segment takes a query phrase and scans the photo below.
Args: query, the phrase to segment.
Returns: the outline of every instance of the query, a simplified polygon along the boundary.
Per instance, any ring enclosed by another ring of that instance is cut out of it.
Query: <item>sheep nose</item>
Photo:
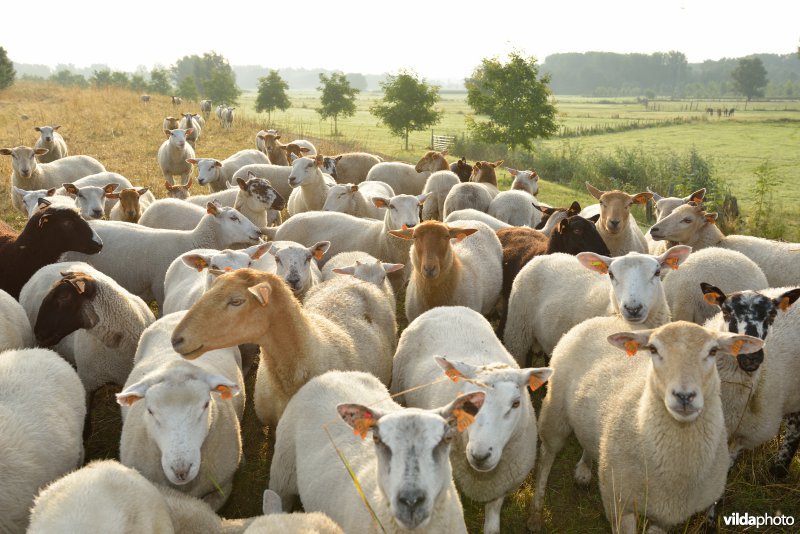
[[[625,304],[624,308],[631,317],[638,317],[642,310],[643,306],[644,305],[640,304],[633,306]]]
[[[609,220],[609,225],[613,228],[618,228],[620,224],[620,221],[618,220]]]
[[[413,512],[413,510],[425,502],[425,495],[423,491],[419,489],[414,489],[412,490],[406,490],[399,493],[398,498],[399,502],[409,509],[409,511]]]
[[[177,351],[179,347],[183,345],[185,342],[185,338],[182,336],[175,336],[171,339],[171,343],[174,349]]]
[[[661,230],[656,226],[653,226],[650,230],[650,234],[657,233]]]
[[[192,463],[185,464],[181,463],[180,465],[176,466],[172,466],[171,469],[176,479],[181,482],[187,482]]]
[[[436,274],[437,268],[436,266],[425,266],[423,267],[424,275],[429,278],[433,278]]]
[[[99,218],[102,217],[103,213],[103,210],[93,210],[92,212],[92,216],[95,218]]]
[[[680,402],[683,407],[686,407],[690,405],[695,397],[696,397],[696,393],[693,392],[689,393],[673,391],[672,393]]]
[[[760,350],[751,354],[741,354],[737,355],[737,363],[741,369],[747,372],[753,372],[759,368],[764,359],[763,350]]]
[[[491,448],[484,454],[480,455],[473,453],[470,455],[474,462],[479,465],[483,463],[490,458],[492,453],[492,449]]]

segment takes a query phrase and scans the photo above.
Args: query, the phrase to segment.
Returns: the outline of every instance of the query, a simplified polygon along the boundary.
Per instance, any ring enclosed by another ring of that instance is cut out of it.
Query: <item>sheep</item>
[[[429,151],[421,158],[415,166],[398,162],[382,162],[371,167],[365,181],[381,181],[386,183],[398,194],[418,195],[422,193],[426,182],[431,173],[441,170],[450,170],[446,158],[447,150],[441,152]]]
[[[167,503],[157,488],[138,472],[113,460],[94,462],[57,480],[45,488],[36,498],[31,514],[30,534],[56,534],[70,532],[146,532],[157,534],[173,534],[174,530]]]
[[[283,279],[297,298],[301,300],[310,289],[321,282],[321,274],[317,262],[331,246],[329,241],[321,241],[309,247],[290,241],[273,241],[271,247],[268,251],[273,258],[276,266],[275,273]],[[256,265],[259,270],[268,270]]]
[[[387,274],[404,269],[404,264],[394,263],[385,263],[367,253],[360,251],[340,252],[328,260],[321,271],[321,280],[325,281],[333,278],[338,274],[351,276],[374,284],[383,291],[386,296],[394,301],[395,296],[391,285],[387,279]]]
[[[87,254],[98,254],[103,247],[103,242],[89,223],[81,218],[77,211],[69,208],[57,207],[43,207],[29,219],[22,231],[19,235],[5,223],[0,222],[0,289],[17,299],[23,286],[40,267],[56,262],[61,254],[71,250]]]
[[[190,158],[186,162],[198,166],[198,176],[197,180],[198,184],[202,186],[209,185],[212,192],[222,191],[228,188],[230,183],[235,183],[233,178],[235,173],[241,168],[246,165],[255,164],[269,164],[269,159],[262,153],[254,149],[245,149],[237,152],[222,161],[208,158]]]
[[[318,152],[314,144],[307,140],[301,139],[292,141],[286,145],[287,157],[289,153],[293,153],[299,157],[314,157],[318,155]]]
[[[0,148],[0,155],[9,155],[12,159],[11,185],[28,190],[48,189],[61,187],[63,183],[73,181],[89,175],[105,171],[102,163],[86,155],[68,156],[49,163],[38,164],[35,156],[47,154],[47,149],[43,148],[34,149],[24,146],[19,146],[13,149],[5,148]],[[18,202],[16,196],[12,194],[12,205],[18,210],[22,211],[22,207]]]
[[[40,133],[40,137],[34,145],[34,149],[45,148],[48,152],[38,157],[39,163],[47,163],[69,156],[68,148],[64,139],[61,134],[57,131],[61,126],[57,125],[55,126],[40,126],[34,127],[34,130]]]
[[[189,198],[191,194],[190,189],[192,185],[192,180],[191,176],[185,184],[170,184],[169,181],[165,181],[164,185],[167,190],[167,198],[175,198],[185,200]]]
[[[235,107],[226,107],[222,112],[222,127],[228,129],[232,128],[232,124],[234,119],[234,113]]]
[[[286,503],[299,496],[306,511],[323,511],[347,533],[397,534],[417,529],[426,532],[466,533],[461,505],[453,481],[449,457],[450,441],[468,424],[479,411],[484,397],[484,392],[474,392],[460,397],[443,407],[431,410],[404,408],[389,398],[388,390],[373,376],[365,373],[332,371],[313,379],[292,398],[278,427],[274,458],[271,465],[269,486]],[[349,464],[364,496],[381,526],[376,525],[350,478],[330,441],[334,443]],[[375,445],[370,445],[353,434],[365,437],[371,431]],[[349,426],[336,422],[336,412]]]
[[[111,211],[118,201],[107,196],[116,189],[112,185],[117,189],[132,188],[133,186],[127,178],[119,174],[106,171],[89,175],[69,183],[65,183],[54,192],[58,196],[68,196],[75,199],[76,204],[80,209],[83,218],[101,218],[100,210],[108,218]]]
[[[432,193],[423,205],[422,216],[422,220],[437,220],[442,221],[445,215],[444,204],[450,190],[461,182],[458,175],[450,171],[438,171],[431,174],[427,180],[422,193]]]
[[[282,144],[278,140],[282,137],[275,130],[262,130],[257,135],[256,142],[257,148],[266,154],[273,165],[280,166],[290,166],[285,148],[287,146]],[[260,143],[264,145],[262,151]]]
[[[148,210],[143,213],[139,220],[139,225],[150,228],[180,230],[185,231],[195,228],[200,220],[206,215],[206,210],[199,206],[192,203],[171,198],[158,199],[149,206]],[[214,203],[214,205],[221,208],[221,203]]]
[[[406,407],[432,408],[462,394],[477,391],[485,391],[485,399],[473,425],[463,432],[451,448],[451,460],[455,482],[463,494],[475,501],[485,504],[484,534],[500,534],[500,512],[505,495],[516,490],[525,480],[535,463],[537,435],[535,413],[526,388],[535,390],[547,381],[552,371],[548,367],[521,369],[496,337],[489,322],[477,312],[463,307],[441,307],[425,312],[410,324],[401,337],[393,363],[391,393],[402,394]],[[425,388],[414,389],[419,386],[436,382],[443,372],[456,376],[455,380]]]
[[[221,103],[223,104],[220,104],[216,107],[215,112],[217,119],[221,122],[223,121],[222,114],[223,116],[223,111],[227,108],[227,104]]]
[[[395,311],[391,303],[374,285],[349,277],[339,277],[313,287],[302,306],[283,279],[276,274],[260,272],[249,269],[240,269],[219,276],[216,282],[193,306],[173,333],[173,347],[187,359],[194,359],[208,350],[245,343],[258,343],[261,348],[254,398],[256,415],[262,423],[274,429],[290,398],[311,378],[332,369],[369,371],[385,383],[389,382],[396,337]],[[228,306],[229,300],[239,305]]]
[[[193,148],[196,148],[196,143],[202,135],[202,128],[199,121],[200,117],[191,113],[183,113],[177,128],[187,131],[186,140]]]
[[[211,113],[212,105],[212,100],[206,99],[200,101],[200,109],[202,114],[207,121]]]
[[[151,96],[145,94],[140,96],[140,102],[143,104],[148,105],[151,100]]]
[[[174,184],[173,175],[180,175],[182,182],[187,181],[192,171],[192,166],[187,160],[195,158],[195,153],[192,145],[186,143],[186,137],[191,134],[193,130],[191,128],[187,130],[177,129],[165,129],[163,130],[167,138],[161,145],[158,150],[157,159],[165,180],[171,185]]]
[[[173,130],[179,128],[179,119],[175,117],[168,116],[163,119],[162,128],[164,130]]]
[[[162,317],[151,325],[142,335],[135,359],[135,365],[122,391],[115,396],[122,407],[123,424],[120,445],[120,462],[136,469],[151,481],[166,485],[203,500],[215,510],[220,508],[230,494],[234,474],[242,458],[240,423],[244,405],[244,386],[237,347],[217,350],[210,349],[200,358],[189,363],[173,350],[170,339],[175,326],[185,317],[185,311]]]
[[[600,201],[600,217],[596,224],[601,236],[608,246],[611,252],[611,256],[622,256],[632,251],[643,253],[649,253],[649,248],[643,234],[630,211],[630,205],[635,204],[646,204],[648,200],[652,198],[652,193],[646,192],[633,195],[617,190],[609,191],[600,191],[586,181],[586,186],[589,193]]]
[[[468,307],[482,314],[487,314],[493,310],[500,295],[502,284],[502,246],[493,229],[478,221],[462,221],[461,227],[452,227],[436,221],[426,221],[412,229],[391,230],[390,234],[399,238],[413,241],[409,254],[413,270],[406,292],[405,311],[408,322],[412,321],[422,313],[437,306],[460,305]]]
[[[660,276],[662,270],[669,268],[675,269],[689,257],[691,247],[677,246],[669,249],[661,256],[633,253],[615,258],[584,251],[576,256],[560,253],[535,257],[521,269],[513,283],[508,306],[508,318],[503,335],[505,345],[522,366],[529,352],[540,350],[546,354],[551,354],[560,337],[574,326],[587,319],[598,316],[617,314],[630,323],[646,328],[659,326],[671,320]],[[608,279],[597,274],[608,274]]]
[[[461,209],[448,213],[444,220],[445,223],[457,223],[462,221],[475,220],[482,222],[492,228],[495,232],[501,229],[512,228],[510,224],[500,221],[484,212],[479,211],[475,209],[470,208],[466,209]]]
[[[30,508],[39,489],[80,465],[84,454],[81,436],[86,409],[84,401],[84,391],[76,372],[59,355],[48,349],[37,348],[0,352],[0,406],[3,414],[0,418],[0,448],[3,452],[3,469],[0,478],[0,531],[10,534],[23,534],[28,526]]]
[[[535,205],[534,208],[542,213],[540,223],[534,228],[540,230],[549,235],[549,231],[543,230],[548,227],[550,218],[553,215],[557,213],[564,213],[567,218],[575,215],[579,215],[581,211],[581,205],[576,201],[575,201],[567,208],[561,208],[548,206],[544,204]],[[583,217],[594,222],[599,218],[599,211],[595,216],[597,218]],[[553,227],[549,227],[550,231]]]
[[[251,173],[255,177],[268,180],[270,183],[284,199],[288,199],[293,189],[289,184],[289,176],[292,171],[292,167],[279,165],[267,164],[250,164],[244,166],[235,172],[232,178],[235,183],[239,178],[247,180]]]
[[[322,209],[331,186],[335,185],[335,181],[329,176],[324,175],[320,169],[322,162],[322,155],[314,158],[298,158],[293,162],[291,172],[288,179],[288,183],[293,189],[289,197],[287,208],[290,216],[309,211],[317,211]]]
[[[257,518],[249,525],[243,534],[270,534],[276,532],[311,534],[346,534],[331,518],[324,514],[316,511],[311,513],[274,513]]]
[[[177,107],[181,105],[182,103],[182,99],[183,98],[172,95],[174,96],[171,96],[171,102],[174,107]]]
[[[527,226],[534,228],[538,225],[541,220],[541,212],[533,207],[538,204],[534,197],[525,191],[515,190],[500,192],[491,202],[488,208],[488,214],[496,218],[513,226]]]
[[[66,254],[62,260],[85,261],[115,279],[128,291],[148,301],[155,299],[161,308],[164,298],[164,278],[169,265],[180,254],[196,248],[208,248],[223,249],[239,243],[255,244],[259,242],[260,230],[231,207],[220,208],[211,202],[207,207],[207,213],[193,230],[187,231],[156,229],[115,221],[92,221],[92,226],[106,243],[104,250],[95,256],[73,253]]]
[[[466,157],[462,157],[461,159],[451,164],[450,165],[450,171],[454,172],[459,178],[461,182],[465,182],[469,181],[473,171],[473,167],[467,163]]]
[[[67,196],[56,195],[56,188],[27,191],[12,185],[12,195],[17,196],[17,201],[22,207],[23,211],[25,211],[28,219],[41,208],[43,204],[50,206],[71,208],[77,210],[77,206],[74,198]],[[46,199],[46,203],[40,201]]]
[[[324,157],[323,172],[329,174],[340,184],[353,184],[357,185],[365,181],[370,169],[384,160],[380,157],[372,154],[361,152],[352,152],[328,157]]]
[[[592,461],[598,461],[599,483],[606,516],[613,529],[628,534],[637,533],[636,514],[644,514],[650,522],[650,532],[663,532],[712,504],[724,491],[728,462],[726,436],[715,355],[719,353],[752,353],[764,343],[757,338],[713,331],[688,322],[673,322],[655,329],[629,332],[627,323],[616,318],[593,318],[570,330],[557,345],[550,363],[553,373],[539,416],[539,434],[542,441],[528,529],[541,531],[543,498],[549,473],[555,457],[572,430],[583,448],[583,455],[574,473],[577,483],[589,484]],[[649,361],[636,356],[638,351],[646,351],[652,356]],[[622,358],[616,348],[624,350],[634,358]]]
[[[499,160],[494,162],[482,161],[477,161],[473,167],[473,171],[470,178],[470,182],[481,184],[481,186],[485,188],[493,199],[499,192],[497,181],[496,173],[495,169],[503,164],[503,160]]]
[[[5,291],[0,290],[0,332],[0,352],[12,349],[22,349],[34,346],[32,328],[24,309],[17,300]]]
[[[492,201],[492,196],[485,186],[477,183],[468,182],[454,185],[447,194],[443,206],[443,212],[445,219],[452,213],[458,211],[471,209],[480,212],[487,213]]]
[[[647,191],[653,194],[652,201],[655,209],[656,223],[673,212],[676,207],[689,202],[702,203],[706,192],[705,188],[700,189],[683,198],[673,197],[663,197],[652,191],[648,186]],[[649,232],[644,235],[651,254],[661,254],[667,247],[667,242],[655,242]]]
[[[372,199],[377,197],[388,198],[395,196],[394,192],[388,184],[376,181],[364,182],[358,185],[347,183],[333,185],[328,190],[326,199],[322,207],[322,211],[334,211],[348,214],[360,218],[384,219],[386,208],[379,208],[373,204]]]
[[[763,272],[771,287],[784,287],[796,284],[800,278],[800,266],[797,261],[798,257],[794,251],[798,248],[798,244],[775,241],[751,236],[739,235],[725,236],[716,225],[717,213],[709,213],[692,201],[676,208],[671,214],[655,224],[649,232],[653,239],[690,245],[696,250],[708,247],[716,247],[738,251],[756,263]]]
[[[115,199],[119,201],[111,210],[109,214],[109,220],[122,221],[133,223],[137,223],[145,210],[156,200],[149,188],[145,187],[143,188],[124,188],[117,192],[107,194],[107,198],[111,199]]]
[[[533,196],[537,196],[539,191],[539,177],[535,170],[517,170],[509,167],[505,167],[506,171],[514,177],[511,187],[512,190],[517,190],[524,191]]]
[[[133,359],[141,334],[156,319],[143,299],[129,293],[110,277],[92,267],[81,271],[64,272],[41,301],[34,328],[34,333],[39,346],[52,347],[73,332],[72,347],[78,374],[89,396],[89,406],[94,392],[108,382],[122,386],[133,368]]]

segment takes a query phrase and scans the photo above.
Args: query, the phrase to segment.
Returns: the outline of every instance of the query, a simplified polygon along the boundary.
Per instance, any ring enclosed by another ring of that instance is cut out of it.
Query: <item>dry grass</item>
[[[0,146],[33,145],[37,135],[32,128],[37,125],[59,124],[73,154],[89,154],[103,162],[108,170],[121,173],[135,184],[150,186],[158,197],[164,196],[163,180],[156,161],[157,149],[164,138],[160,125],[164,116],[199,109],[197,103],[188,103],[178,110],[173,109],[166,97],[157,97],[147,106],[138,103],[138,95],[122,90],[86,91],[26,83],[19,83],[0,94]],[[800,519],[800,462],[795,459],[789,479],[779,485],[770,479],[767,470],[777,451],[777,440],[755,451],[743,454],[733,471],[727,489],[724,513],[737,512],[755,514],[782,512]],[[577,487],[572,480],[572,470],[580,455],[580,447],[572,438],[554,465],[545,502],[546,527],[549,532],[609,532],[599,494],[595,484],[587,490]],[[244,462],[236,476],[233,493],[221,513],[229,518],[260,514],[261,494],[268,482],[269,453],[265,429],[257,422],[252,405],[254,374],[252,370],[246,381],[248,398],[243,422]],[[105,387],[96,395],[92,410],[93,432],[87,445],[87,460],[117,457],[121,425],[119,411],[113,396],[114,388]],[[212,114],[198,146],[197,156],[223,158],[238,150],[254,146],[254,133],[266,125],[252,118],[238,116],[232,130],[223,130]],[[532,476],[529,480],[506,500],[502,515],[503,533],[523,533],[532,489]],[[11,209],[9,195],[10,158],[2,157],[0,163],[0,211],[3,220],[20,229],[25,219]],[[585,203],[590,200],[585,193],[543,183],[542,198],[561,205],[576,198]],[[465,499],[465,515],[470,533],[481,533],[484,507]],[[314,139],[322,153],[337,153],[349,148]],[[686,532],[699,532],[703,521],[698,517],[679,529]],[[398,304],[398,317],[402,329],[406,326],[403,306]],[[541,392],[534,395],[537,408],[541,400]],[[763,528],[760,532],[780,532]],[[195,186],[195,193],[205,192]]]

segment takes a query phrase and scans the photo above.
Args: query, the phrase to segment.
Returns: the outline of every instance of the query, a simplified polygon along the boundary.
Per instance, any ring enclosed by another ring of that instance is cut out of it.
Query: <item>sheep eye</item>
[[[660,277],[661,273],[661,269],[657,269],[655,272],[654,277]]]
[[[692,222],[693,221],[689,218],[686,218],[681,221],[684,224],[688,224]]]
[[[573,230],[573,233],[577,235],[580,235],[584,232],[581,229],[577,228]]]
[[[521,403],[519,399],[517,399],[513,401],[512,406],[513,409],[519,408],[519,407]]]
[[[228,304],[231,306],[237,307],[242,305],[245,302],[244,299],[239,298],[235,298],[230,300],[229,300]]]
[[[446,432],[442,439],[442,442],[445,443],[449,443],[451,442],[453,438],[453,434],[449,432]]]
[[[651,354],[658,354],[657,348],[651,345],[646,348],[650,351]]]
[[[373,432],[373,442],[376,444],[382,444],[382,442],[379,436]]]
[[[608,275],[610,279],[611,280],[615,280],[615,277],[611,271],[608,271]]]
[[[712,357],[716,356],[718,349],[716,348],[711,348],[713,349],[709,350],[708,356]]]
[[[390,204],[389,207],[389,209],[396,209],[396,207],[395,206]]]
[[[282,263],[280,259],[281,258],[275,257],[276,264],[280,264]]]
[[[147,408],[148,413],[152,416],[154,416],[154,414],[152,410],[153,409]]]
[[[305,263],[309,263],[311,259],[311,256],[310,256],[306,258]]]
[[[204,410],[208,409],[209,405],[209,401],[205,401],[207,402],[204,404],[203,410],[206,411]]]
[[[234,222],[238,222],[241,220],[237,217],[239,216],[232,215],[234,216],[231,216],[231,220],[233,220]]]

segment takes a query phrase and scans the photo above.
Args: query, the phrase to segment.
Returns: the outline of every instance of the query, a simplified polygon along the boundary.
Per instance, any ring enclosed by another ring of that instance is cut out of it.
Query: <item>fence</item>
[[[439,135],[435,135],[432,129],[431,136],[431,149],[437,151],[441,151],[447,149],[454,144],[455,140],[455,136]]]

